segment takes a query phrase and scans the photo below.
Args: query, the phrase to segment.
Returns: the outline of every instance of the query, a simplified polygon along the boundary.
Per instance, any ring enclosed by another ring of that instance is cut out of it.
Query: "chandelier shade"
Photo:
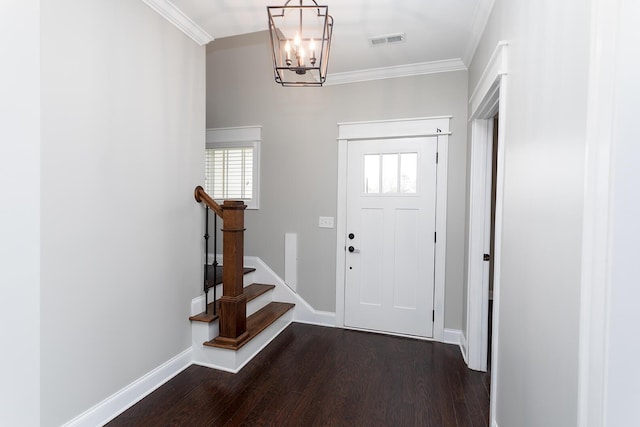
[[[275,81],[283,86],[322,86],[326,79],[327,67],[333,27],[333,19],[328,13],[328,6],[320,6],[313,0],[306,4],[301,0],[295,4],[289,0],[282,6],[267,6]]]

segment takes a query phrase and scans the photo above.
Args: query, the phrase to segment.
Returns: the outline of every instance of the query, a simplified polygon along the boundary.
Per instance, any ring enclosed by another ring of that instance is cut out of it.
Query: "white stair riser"
[[[245,287],[253,283],[256,283],[256,275],[255,271],[250,273],[244,274],[243,279],[243,286]],[[223,286],[222,284],[218,284],[217,286],[216,284],[216,297],[219,298],[222,296],[223,292]],[[214,291],[213,293],[213,288],[210,288],[208,292],[209,294],[210,301],[213,301]]]
[[[194,349],[203,346],[203,343],[210,340],[219,334],[219,325],[218,321],[213,322],[209,323],[202,322],[192,321],[192,345]]]
[[[269,290],[269,291],[255,298],[247,303],[246,309],[246,313],[247,317],[253,314],[273,301],[273,290]]]

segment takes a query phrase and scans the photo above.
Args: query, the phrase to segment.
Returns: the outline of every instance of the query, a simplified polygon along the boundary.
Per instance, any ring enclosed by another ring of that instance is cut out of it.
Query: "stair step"
[[[240,344],[236,346],[224,344],[219,344],[215,342],[215,338],[212,340],[204,343],[205,346],[209,346],[233,350],[237,350],[247,343],[288,311],[293,308],[296,304],[279,302],[272,302],[267,305],[252,315],[247,318],[247,331],[249,335],[247,339]]]
[[[275,288],[275,285],[253,283],[253,284],[246,286],[243,291],[247,298],[247,302],[251,301],[256,298]],[[207,312],[203,312],[196,315],[190,317],[189,320],[209,323],[217,319],[218,319],[218,315],[213,316],[213,306],[214,302],[208,303],[208,308]],[[220,304],[219,300],[215,301],[216,307],[216,313],[219,313],[220,308]]]
[[[208,276],[207,285],[207,291],[214,286],[214,265],[207,265],[207,278]],[[223,266],[219,265],[215,267],[215,285],[221,284],[223,280]],[[247,274],[255,271],[255,268],[247,267],[243,267],[243,274]]]

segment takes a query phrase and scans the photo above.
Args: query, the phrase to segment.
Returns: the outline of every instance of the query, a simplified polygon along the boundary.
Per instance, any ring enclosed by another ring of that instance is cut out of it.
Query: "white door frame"
[[[469,368],[486,372],[487,365],[489,273],[487,264],[483,259],[483,253],[489,253],[491,212],[490,202],[491,172],[491,155],[493,140],[493,118],[499,110],[500,115],[498,132],[495,222],[494,238],[495,242],[493,257],[494,267],[492,352],[491,405],[491,415],[495,414],[497,375],[500,293],[501,236],[502,232],[504,155],[505,127],[507,120],[506,100],[507,88],[507,41],[500,41],[494,51],[469,101],[470,107],[471,139],[468,258],[467,271],[467,320],[466,355]]]
[[[438,136],[438,157],[436,203],[436,225],[437,241],[435,255],[434,304],[435,313],[432,339],[436,341],[443,341],[444,335],[444,301],[445,279],[446,241],[447,173],[449,124],[451,116],[440,116],[438,117],[362,122],[339,123],[338,142],[338,181],[336,259],[336,327],[345,328],[344,320],[345,306],[345,265],[346,235],[347,193],[347,152],[348,142],[356,140]]]

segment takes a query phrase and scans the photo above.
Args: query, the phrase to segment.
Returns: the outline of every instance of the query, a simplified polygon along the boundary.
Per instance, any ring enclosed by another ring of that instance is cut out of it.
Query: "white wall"
[[[313,88],[284,88],[274,82],[267,33],[262,32],[244,36],[215,40],[207,48],[207,127],[263,125],[261,202],[259,211],[248,211],[246,217],[245,249],[247,254],[260,257],[282,276],[284,272],[284,235],[288,232],[298,232],[298,292],[317,310],[335,311],[335,285],[336,229],[318,229],[318,216],[336,216],[337,200],[337,124],[343,122],[392,119],[428,116],[453,115],[449,153],[445,327],[459,329],[462,325],[462,278],[464,251],[464,216],[466,177],[466,125],[467,75],[465,71]]]
[[[608,337],[606,355],[606,384],[604,408],[605,422],[607,426],[625,426],[637,423],[637,409],[640,402],[640,392],[637,385],[640,380],[640,369],[637,359],[640,348],[638,338],[638,303],[640,296],[638,265],[640,234],[640,204],[638,188],[640,181],[640,169],[637,164],[640,157],[640,146],[637,135],[638,103],[640,96],[640,85],[637,79],[637,71],[640,67],[640,60],[637,54],[637,41],[640,37],[638,26],[640,19],[640,3],[632,0],[622,0],[619,17],[619,42],[616,63],[616,69],[613,128],[612,132],[613,148],[613,170],[611,192],[612,199],[611,212],[612,217],[609,289],[609,315],[606,329]]]
[[[12,0],[0,2],[0,55],[2,62],[0,69],[0,312],[0,340],[2,344],[0,378],[0,424],[16,426],[38,426],[40,417],[40,363],[39,359],[40,337],[40,240],[40,146],[39,17],[39,0]]]
[[[190,301],[200,289],[202,210],[193,200],[193,188],[202,181],[205,114],[205,51],[139,0],[49,0],[41,5],[41,86],[42,90],[41,189],[41,418],[43,426],[61,425],[191,346],[189,318]]]
[[[590,17],[584,2],[576,0],[556,1],[496,0],[492,14],[469,71],[469,89],[473,90],[498,40],[509,41],[508,91],[506,111],[503,230],[500,303],[499,340],[497,374],[496,420],[499,426],[576,426],[577,406],[578,329],[579,313],[586,118],[586,111]]]

